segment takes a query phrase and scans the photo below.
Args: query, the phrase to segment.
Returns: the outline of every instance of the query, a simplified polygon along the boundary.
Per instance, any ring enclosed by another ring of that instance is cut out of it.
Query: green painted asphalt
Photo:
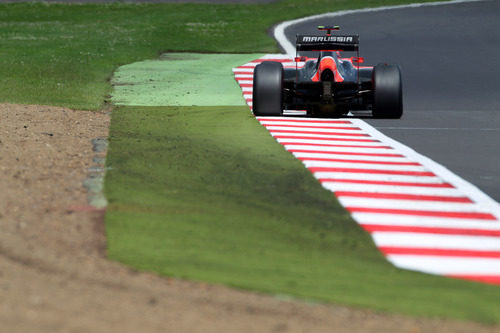
[[[122,66],[115,72],[112,82],[114,89],[112,101],[115,105],[148,106],[220,106],[245,105],[241,90],[234,78],[232,68],[239,66],[262,56],[261,54],[205,54],[183,53],[169,53],[164,55],[158,60],[149,60]]]

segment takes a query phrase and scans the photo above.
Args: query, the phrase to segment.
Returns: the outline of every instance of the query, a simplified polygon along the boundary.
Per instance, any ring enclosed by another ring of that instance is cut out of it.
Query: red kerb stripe
[[[467,257],[495,258],[500,258],[500,251],[469,250],[463,249],[441,249],[431,248],[389,247],[383,246],[378,248],[383,254],[388,255],[412,255],[435,256]]]
[[[498,285],[500,285],[500,275],[445,275],[448,277],[462,279],[474,281],[484,283]]]

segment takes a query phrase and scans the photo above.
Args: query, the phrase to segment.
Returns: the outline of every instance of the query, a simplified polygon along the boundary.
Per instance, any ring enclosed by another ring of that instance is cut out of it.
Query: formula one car
[[[339,30],[339,26],[321,26],[317,29],[327,32],[324,36],[296,35],[296,49],[295,66],[291,68],[284,68],[281,62],[265,61],[255,67],[253,79],[253,111],[256,116],[279,116],[283,114],[283,110],[306,110],[308,115],[315,116],[328,116],[339,117],[347,114],[351,111],[362,110],[371,110],[374,117],[379,118],[400,118],[403,114],[401,73],[398,65],[379,64],[373,67],[359,65],[365,61],[359,57],[359,35],[332,35],[332,30]],[[316,52],[314,57],[298,56],[301,51]],[[342,57],[340,52],[356,52],[356,56],[348,58]]]

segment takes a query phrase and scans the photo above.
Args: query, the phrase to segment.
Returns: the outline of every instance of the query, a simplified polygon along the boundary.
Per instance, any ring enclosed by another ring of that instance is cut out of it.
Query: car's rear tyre
[[[283,112],[283,80],[284,72],[282,64],[278,62],[265,61],[255,67],[253,79],[253,112],[255,116],[280,116]]]
[[[398,66],[394,65],[378,64],[380,65],[375,66],[373,72],[373,86],[374,92],[372,110],[372,115],[376,118],[382,118],[397,119],[401,118],[403,111],[402,85],[401,72]]]

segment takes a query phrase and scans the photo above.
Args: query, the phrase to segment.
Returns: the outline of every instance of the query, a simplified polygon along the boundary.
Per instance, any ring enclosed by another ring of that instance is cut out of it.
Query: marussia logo
[[[309,37],[305,36],[303,38],[303,42],[353,42],[353,38],[352,37],[336,36],[313,36]]]

